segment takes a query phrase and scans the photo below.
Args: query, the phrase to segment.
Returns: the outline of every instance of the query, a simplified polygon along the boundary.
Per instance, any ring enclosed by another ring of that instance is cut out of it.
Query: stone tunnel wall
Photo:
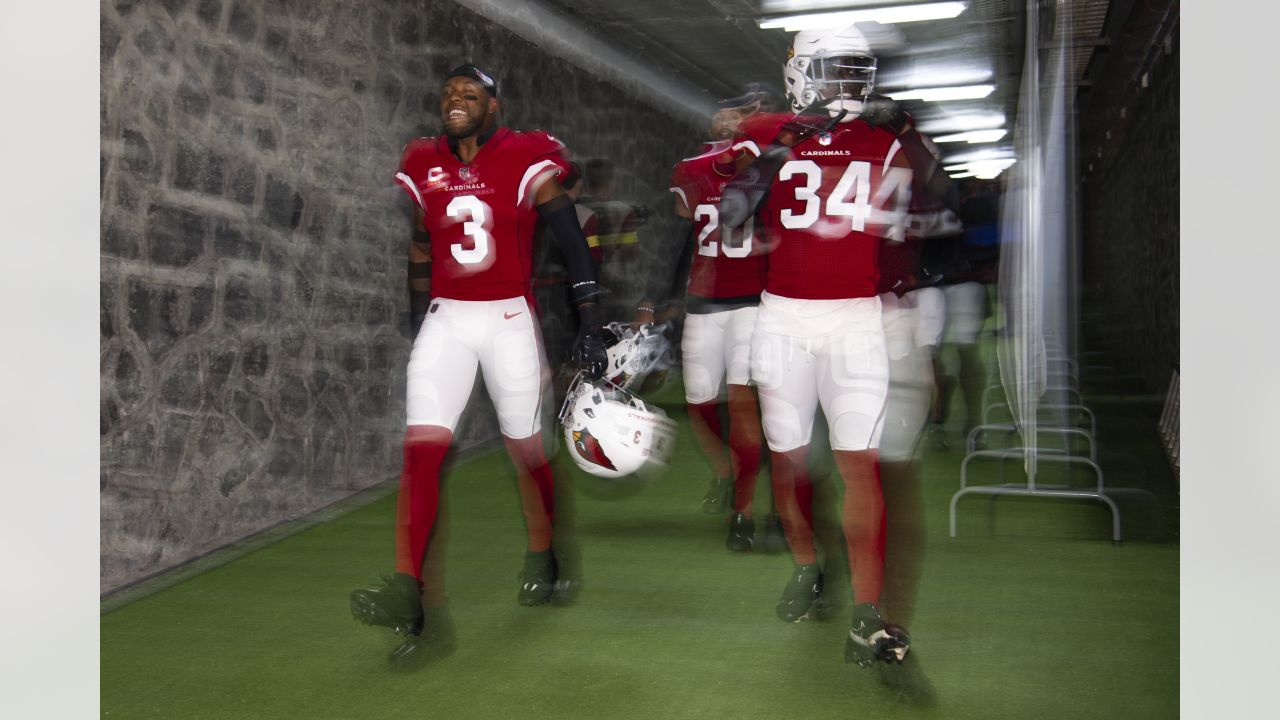
[[[447,70],[468,59],[487,66],[503,80],[506,124],[518,129],[542,127],[562,138],[578,158],[609,157],[618,166],[618,195],[663,209],[671,164],[696,149],[701,129],[685,126],[453,3],[399,1],[105,0],[101,5],[101,590],[110,591],[294,517],[298,517],[398,474],[404,418],[404,369],[409,352],[405,263],[409,237],[408,207],[389,181],[407,139],[438,132],[438,89]],[[488,400],[476,398],[458,430],[458,447],[474,447],[497,437],[496,423]],[[547,344],[568,342],[562,317],[547,322]],[[664,232],[665,214],[657,211],[645,232]]]

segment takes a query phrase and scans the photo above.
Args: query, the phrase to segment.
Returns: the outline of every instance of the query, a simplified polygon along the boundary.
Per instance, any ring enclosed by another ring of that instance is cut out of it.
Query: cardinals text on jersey
[[[538,218],[532,202],[538,186],[550,176],[569,172],[567,160],[562,156],[563,144],[541,131],[520,132],[499,128],[482,146],[471,163],[464,163],[455,155],[445,137],[416,139],[405,146],[396,180],[424,212],[424,225],[431,238],[432,294],[436,297],[464,300],[492,300],[529,295],[531,283],[532,236]]]

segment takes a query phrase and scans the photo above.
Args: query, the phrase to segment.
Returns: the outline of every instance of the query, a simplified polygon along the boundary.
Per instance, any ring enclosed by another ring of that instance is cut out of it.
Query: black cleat
[[[543,604],[551,600],[557,584],[558,569],[554,553],[550,549],[540,552],[526,551],[523,570],[518,574],[521,585],[518,595],[518,603],[523,606],[535,606]]]
[[[814,618],[814,611],[823,589],[823,577],[819,564],[797,565],[775,608],[777,616],[782,620],[788,622],[798,622],[802,620]]]
[[[726,548],[732,552],[744,552],[752,550],[754,539],[754,524],[752,519],[745,516],[743,512],[734,513],[729,524],[729,531],[726,540]]]
[[[878,661],[889,663],[902,663],[908,652],[910,647],[910,639],[905,629],[897,625],[886,623],[882,618],[876,605],[872,603],[863,603],[854,607],[851,625],[845,644],[845,662],[854,662],[863,667],[871,667]]]
[[[757,539],[755,547],[758,551],[768,553],[784,552],[788,547],[784,531],[779,516],[776,512],[766,515],[763,528]]]
[[[417,636],[422,632],[424,619],[419,582],[413,577],[400,573],[389,576],[383,576],[381,585],[357,589],[350,594],[350,607],[353,616],[365,624],[389,627],[398,635]]]
[[[702,511],[707,514],[718,514],[724,512],[731,507],[731,501],[733,490],[733,483],[731,479],[718,479],[714,478],[702,502]]]
[[[456,634],[447,607],[426,608],[424,615],[425,620],[422,632],[417,635],[411,635],[392,652],[389,658],[391,670],[398,672],[407,672],[415,670],[433,661],[442,659],[452,654],[456,646]]]

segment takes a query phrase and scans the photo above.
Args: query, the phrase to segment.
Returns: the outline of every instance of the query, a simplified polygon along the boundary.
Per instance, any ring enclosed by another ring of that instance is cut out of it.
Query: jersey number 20
[[[719,241],[709,239],[719,226],[718,210],[717,206],[709,204],[701,204],[696,206],[694,213],[694,220],[708,220],[697,238],[697,250],[699,255],[714,257],[722,250],[724,255],[731,258],[741,258],[750,255],[753,238],[753,218],[749,218],[742,228],[742,243],[735,243],[730,236],[726,239],[726,234],[721,232]]]

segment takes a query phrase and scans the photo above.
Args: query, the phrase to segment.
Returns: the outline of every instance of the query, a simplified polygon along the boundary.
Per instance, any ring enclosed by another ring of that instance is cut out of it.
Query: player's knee
[[[693,367],[685,367],[684,378],[686,393],[686,401],[691,404],[701,404],[714,401],[717,397],[716,389],[711,382],[710,375],[705,369]]]
[[[787,405],[780,407],[775,406],[765,411],[762,418],[764,435],[770,450],[774,452],[786,452],[794,450],[809,443],[809,427],[802,423],[799,414],[794,407]]]
[[[870,449],[874,446],[873,441],[876,437],[880,418],[871,416],[857,411],[844,411],[836,415],[830,422],[831,443],[833,450],[848,451],[858,451]]]

